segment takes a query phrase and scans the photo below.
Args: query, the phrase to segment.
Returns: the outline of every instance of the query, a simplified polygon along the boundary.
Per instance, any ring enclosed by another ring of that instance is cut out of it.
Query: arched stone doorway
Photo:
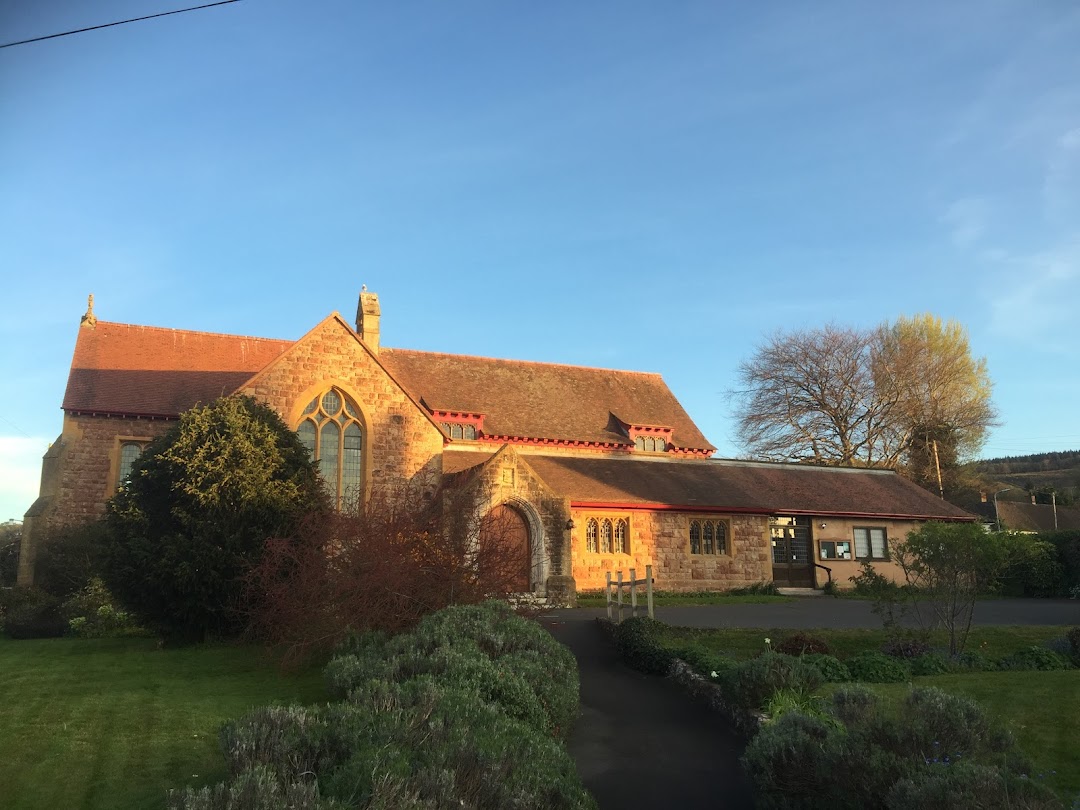
[[[498,548],[498,554],[493,556],[492,562],[500,568],[500,578],[504,581],[508,591],[512,593],[524,593],[532,591],[532,545],[528,520],[519,510],[507,504],[501,504],[492,508],[483,520],[480,533],[481,549]]]

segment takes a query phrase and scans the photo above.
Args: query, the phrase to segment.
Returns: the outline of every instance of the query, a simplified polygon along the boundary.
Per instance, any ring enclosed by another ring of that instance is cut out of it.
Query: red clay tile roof
[[[62,407],[66,410],[129,415],[175,416],[201,402],[207,402],[237,390],[251,377],[293,344],[287,341],[130,325],[98,321],[95,328],[80,328]]]
[[[715,451],[659,376],[655,374],[383,348],[378,358],[402,385],[431,409],[485,414],[484,433],[491,436],[631,444],[617,421],[640,425],[661,425],[673,428],[672,443],[679,448]]]
[[[578,503],[676,507],[765,514],[795,514],[905,517],[926,519],[971,520],[973,516],[941,499],[895,473],[886,471],[748,462],[713,459],[669,459],[634,456],[581,456],[522,453],[521,458],[557,493]],[[444,471],[458,472],[486,461],[488,454],[448,451],[444,453]]]

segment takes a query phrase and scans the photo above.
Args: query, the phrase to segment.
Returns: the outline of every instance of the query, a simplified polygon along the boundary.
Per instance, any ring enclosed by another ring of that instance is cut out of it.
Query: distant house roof
[[[1055,530],[1054,507],[1050,504],[1035,504],[998,500],[998,510],[1002,528],[1016,531],[1051,532]],[[1057,510],[1057,530],[1080,529],[1080,508],[1072,507],[1065,507],[1058,505]]]
[[[383,348],[377,358],[411,396],[432,410],[483,413],[486,436],[599,443],[632,447],[623,424],[664,426],[672,429],[671,443],[678,448],[707,453],[715,451],[658,374]],[[68,411],[140,416],[176,416],[194,406],[240,390],[252,377],[287,350],[295,342],[97,321],[93,328],[80,328],[62,408]]]
[[[974,516],[890,471],[709,459],[694,460],[631,456],[548,455],[528,453],[521,457],[555,492],[580,504],[640,506],[774,514],[799,514],[957,520],[974,520]],[[480,465],[489,458],[489,454],[449,450],[444,453],[444,472],[455,473]]]
[[[383,348],[378,358],[403,386],[432,410],[483,413],[485,435],[511,438],[549,438],[632,446],[621,424],[658,425],[672,428],[671,440],[674,447],[712,452],[716,449],[708,442],[658,374]]]
[[[147,416],[175,416],[201,402],[205,403],[237,390],[258,371],[283,353],[293,342],[287,341],[131,325],[98,321],[93,328],[80,328],[62,407],[68,411]]]

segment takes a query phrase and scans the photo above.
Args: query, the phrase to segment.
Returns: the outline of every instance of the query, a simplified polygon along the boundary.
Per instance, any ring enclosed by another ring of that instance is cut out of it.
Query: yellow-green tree
[[[966,329],[960,323],[926,313],[909,317],[902,317],[879,328],[873,360],[874,387],[879,397],[890,403],[890,414],[897,428],[904,436],[905,453],[902,464],[908,476],[932,490],[946,490],[959,463],[978,454],[997,415],[991,399],[992,385],[985,358],[973,357]]]

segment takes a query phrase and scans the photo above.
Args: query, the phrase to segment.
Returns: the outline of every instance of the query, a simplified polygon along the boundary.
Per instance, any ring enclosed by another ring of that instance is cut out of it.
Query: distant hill
[[[1004,486],[1014,487],[1017,491],[1001,496],[1008,500],[1019,500],[1018,496],[1027,497],[1031,494],[1036,494],[1038,502],[1049,502],[1049,492],[1057,492],[1058,503],[1070,504],[1080,502],[1080,450],[1073,450],[994,458],[977,461],[972,465],[974,470],[981,478],[999,482]]]

